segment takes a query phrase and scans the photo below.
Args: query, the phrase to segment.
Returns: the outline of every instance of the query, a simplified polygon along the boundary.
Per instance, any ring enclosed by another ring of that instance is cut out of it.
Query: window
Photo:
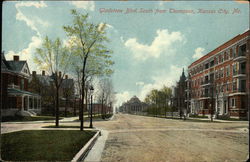
[[[233,64],[233,75],[237,75],[237,64]]]
[[[223,64],[224,60],[224,55],[222,53],[221,57],[221,61]]]
[[[233,56],[235,59],[236,55],[236,48],[234,46],[233,51]]]
[[[24,90],[24,79],[21,79],[21,83],[20,88],[22,90]]]
[[[229,82],[227,82],[226,86],[226,90],[228,93],[229,89]]]
[[[209,63],[206,63],[205,65],[205,69],[208,69],[209,67]]]
[[[220,73],[220,77],[223,78],[224,76],[224,68],[221,68]]]
[[[227,78],[230,74],[230,66],[229,64],[226,68],[226,76]]]
[[[233,91],[236,91],[237,89],[237,80],[234,80],[233,83]]]
[[[210,67],[213,67],[214,65],[214,61],[213,59],[210,63]]]
[[[235,98],[231,98],[231,107],[235,107],[236,105],[236,99]]]

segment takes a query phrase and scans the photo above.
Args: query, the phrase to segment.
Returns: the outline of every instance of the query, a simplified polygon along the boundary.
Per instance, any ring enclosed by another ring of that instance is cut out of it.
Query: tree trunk
[[[59,88],[57,84],[56,89],[56,127],[59,127]]]

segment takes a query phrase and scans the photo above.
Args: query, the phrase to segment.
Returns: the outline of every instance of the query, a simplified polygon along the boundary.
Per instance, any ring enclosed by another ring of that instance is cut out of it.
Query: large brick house
[[[2,116],[13,116],[18,114],[21,115],[26,116],[35,115],[36,113],[40,113],[41,109],[41,99],[40,95],[33,93],[29,91],[29,81],[31,76],[29,68],[27,63],[28,62],[19,60],[19,56],[15,56],[14,55],[13,60],[10,61],[6,60],[4,55],[3,53],[1,54],[2,60],[1,64],[2,70],[2,102],[2,108],[1,112]]]
[[[201,114],[206,115],[221,116],[225,116],[239,118],[247,118],[247,115],[250,105],[250,62],[250,36],[249,38],[250,30],[236,36],[218,47],[204,56],[192,63],[188,68],[188,84],[187,82],[188,90],[188,98],[187,102],[190,103],[191,109],[191,113]]]

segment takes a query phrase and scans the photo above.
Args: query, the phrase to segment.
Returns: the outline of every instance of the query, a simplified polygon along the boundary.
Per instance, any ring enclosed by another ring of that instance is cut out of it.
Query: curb
[[[77,153],[71,161],[72,162],[83,161],[86,157],[88,153],[91,149],[95,143],[99,135],[100,137],[101,133],[99,130],[98,130],[94,136],[86,143],[88,144],[85,144],[81,150]]]

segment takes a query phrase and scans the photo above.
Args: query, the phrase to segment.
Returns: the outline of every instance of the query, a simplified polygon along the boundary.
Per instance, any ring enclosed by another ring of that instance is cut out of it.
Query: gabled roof
[[[27,62],[25,61],[7,61],[13,71],[17,72],[21,72],[23,68]]]

